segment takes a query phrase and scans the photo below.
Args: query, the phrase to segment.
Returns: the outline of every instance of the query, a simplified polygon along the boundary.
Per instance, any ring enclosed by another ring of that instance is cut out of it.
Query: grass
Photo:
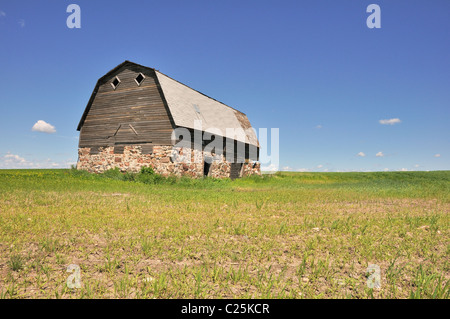
[[[11,255],[9,260],[8,265],[12,271],[19,271],[23,269],[23,258],[19,255]]]
[[[128,174],[112,171],[99,175],[71,170],[0,170],[0,298],[440,298],[449,299],[450,289],[449,252],[450,172],[316,173],[279,173],[268,176],[229,180],[174,178],[163,178],[152,173]],[[68,264],[78,264],[81,269],[81,289],[71,289],[66,286]],[[368,264],[379,265],[381,272],[381,289],[371,289],[367,287]]]

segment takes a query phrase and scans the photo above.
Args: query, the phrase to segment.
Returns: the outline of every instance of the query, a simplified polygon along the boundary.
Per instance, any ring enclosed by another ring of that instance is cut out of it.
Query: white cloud
[[[307,172],[310,170],[306,168],[300,168],[296,170],[299,172]]]
[[[0,17],[5,17],[6,15],[6,13],[5,12],[0,10]]]
[[[384,171],[389,171],[389,168],[384,168]]]
[[[19,155],[8,152],[5,156],[0,156],[0,169],[19,169],[32,168],[30,169],[37,168],[70,168],[70,165],[77,164],[73,160],[69,160],[58,162],[53,161],[49,158],[44,160],[35,160],[31,161],[24,158]]]
[[[261,171],[270,171],[268,172],[278,171],[279,169],[279,167],[278,166],[274,164],[271,164],[267,166],[262,166],[261,169]]]
[[[38,120],[33,126],[31,131],[35,131],[47,133],[51,134],[56,132],[56,130],[54,126],[42,120]]]
[[[8,153],[3,157],[4,161],[4,162],[11,163],[18,163],[23,164],[21,163],[26,163],[26,160],[18,155],[13,154],[9,153]]]
[[[0,158],[0,168],[5,169],[23,168],[28,167],[30,163],[24,158],[18,155],[8,152],[7,154],[1,157]]]
[[[292,171],[293,169],[293,168],[289,166],[286,166],[281,169],[284,171]]]
[[[414,167],[417,168],[421,166],[419,164],[415,164]]]
[[[402,168],[398,171],[408,171],[408,169],[406,168]]]
[[[441,155],[439,154],[435,154],[434,157],[441,157]]]
[[[324,165],[321,164],[317,165],[317,169],[318,167],[319,169],[323,167],[323,166]]]
[[[317,129],[321,129],[322,127],[322,125],[317,125],[316,127]]]
[[[360,157],[364,157],[367,155],[363,152],[360,152],[356,155]]]
[[[377,153],[376,156],[377,157],[384,157],[384,155],[381,151]]]
[[[379,123],[385,125],[393,125],[399,123],[401,123],[401,120],[398,118],[394,118],[390,119],[385,119],[379,120]]]
[[[18,19],[18,23],[23,29],[25,26],[25,20],[24,19],[20,19],[19,21]]]

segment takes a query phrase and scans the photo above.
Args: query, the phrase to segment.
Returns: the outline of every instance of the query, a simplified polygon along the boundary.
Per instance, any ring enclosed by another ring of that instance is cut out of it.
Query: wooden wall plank
[[[117,142],[126,142],[145,141],[157,145],[172,145],[171,136],[173,127],[159,89],[154,71],[133,66],[127,66],[114,73],[100,85],[80,132],[79,147],[88,147],[97,148],[101,146],[112,146]],[[141,71],[146,77],[139,87],[135,79]],[[116,75],[121,81],[115,90],[110,84],[114,79]],[[127,126],[131,124],[137,135]],[[120,124],[122,129],[117,131]],[[152,149],[147,146],[146,150]]]

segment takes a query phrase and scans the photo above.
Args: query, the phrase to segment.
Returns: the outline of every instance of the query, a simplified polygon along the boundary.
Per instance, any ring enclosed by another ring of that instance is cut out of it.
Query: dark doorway
[[[210,171],[211,164],[206,162],[205,160],[204,164],[204,168],[203,173],[204,176],[208,176]]]
[[[231,163],[230,175],[230,179],[235,179],[241,177],[241,173],[243,165],[243,163]]]

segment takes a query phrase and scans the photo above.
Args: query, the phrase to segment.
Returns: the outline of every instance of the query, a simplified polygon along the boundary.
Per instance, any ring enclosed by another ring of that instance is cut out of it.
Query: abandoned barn
[[[169,175],[198,177],[209,176],[219,178],[229,177],[233,179],[239,177],[256,174],[260,174],[259,145],[256,135],[246,115],[239,111],[201,93],[153,69],[126,60],[98,80],[77,128],[80,132],[77,168],[98,173],[117,167],[122,171],[138,172],[143,166],[152,166],[155,172],[165,176]]]

